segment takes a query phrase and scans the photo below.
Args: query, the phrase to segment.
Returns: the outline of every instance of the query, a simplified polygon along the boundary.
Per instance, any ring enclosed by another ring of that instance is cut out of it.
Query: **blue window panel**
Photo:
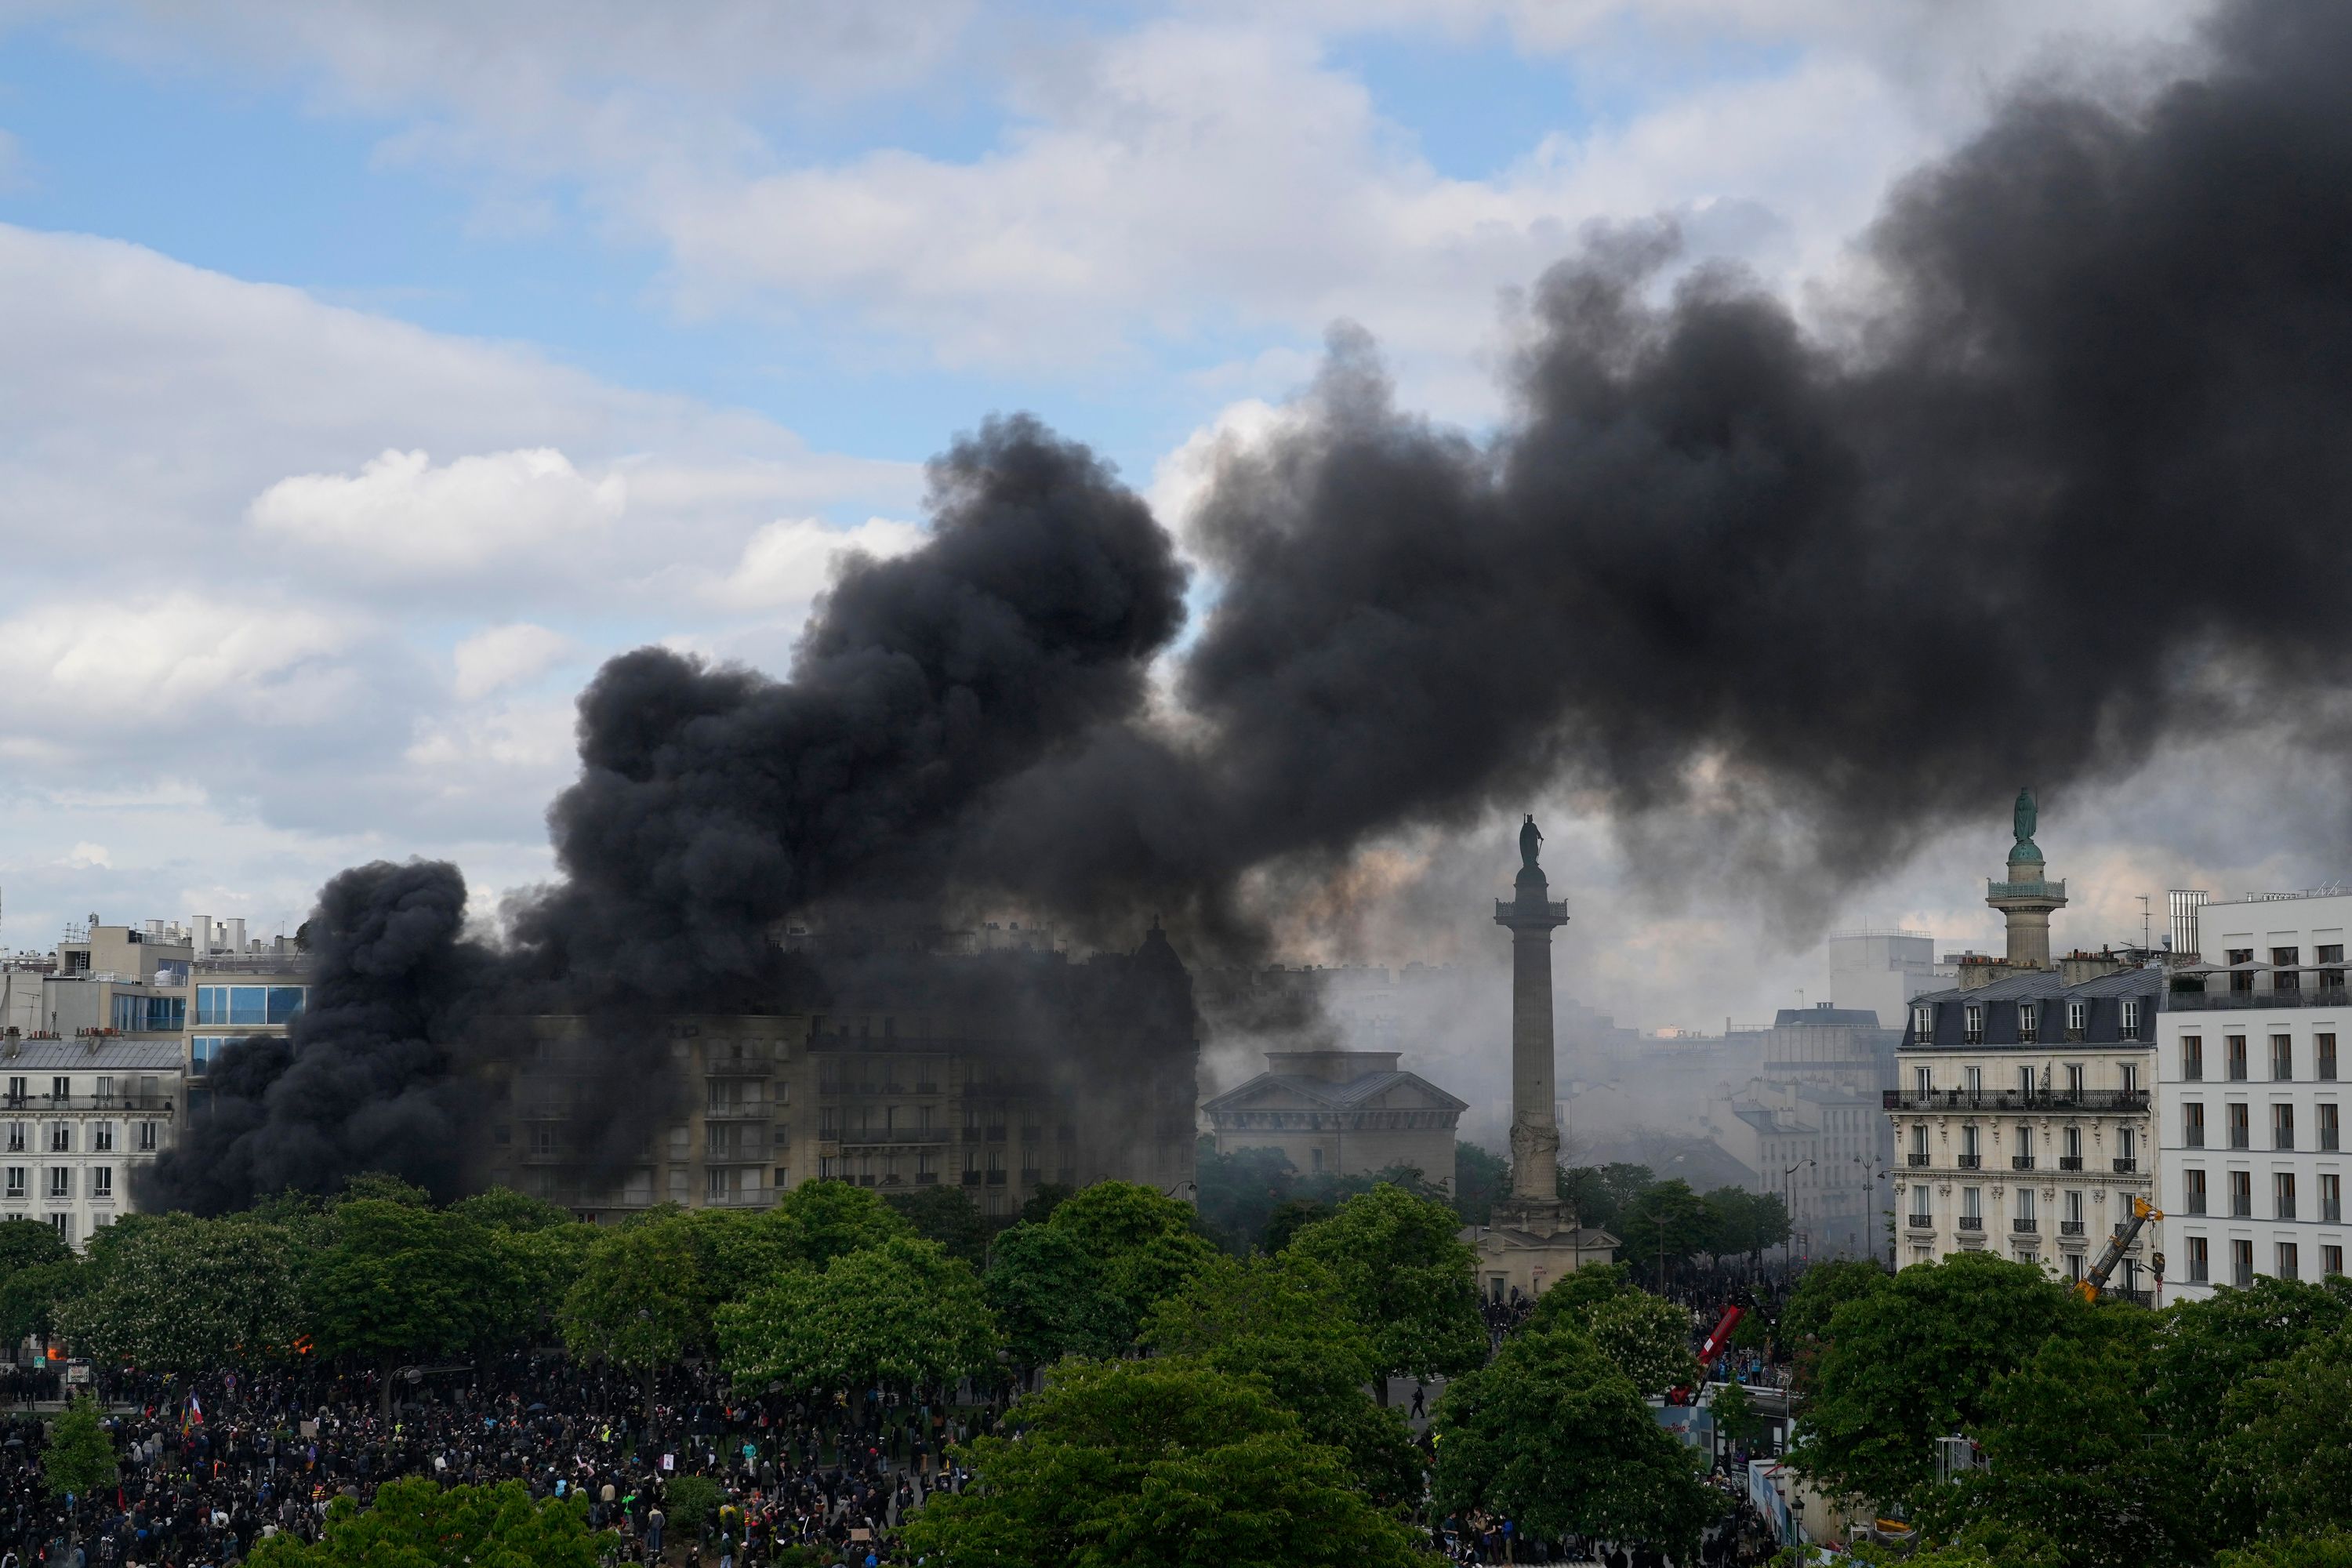
[[[297,986],[281,986],[268,988],[267,1022],[278,1025],[289,1023],[302,1011],[306,1002],[307,988]]]
[[[201,985],[196,988],[197,999],[197,1025],[202,1026],[224,1025],[229,1022],[229,987],[215,985]]]
[[[267,1022],[268,987],[241,985],[228,988],[230,992],[229,1016],[226,1021],[233,1025],[259,1025]]]
[[[203,1077],[208,1072],[209,1065],[236,1037],[221,1036],[195,1036],[192,1037],[191,1055],[191,1076]]]

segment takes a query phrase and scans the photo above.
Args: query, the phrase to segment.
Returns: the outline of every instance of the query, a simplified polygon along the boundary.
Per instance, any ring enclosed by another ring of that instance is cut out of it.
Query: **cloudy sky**
[[[2143,73],[2185,56],[2193,9],[2164,0],[1278,0],[1077,6],[814,0],[516,0],[492,6],[368,0],[88,5],[0,0],[0,518],[9,565],[0,618],[0,942],[46,948],[67,919],[242,914],[261,933],[298,921],[323,875],[359,858],[454,857],[484,893],[548,874],[541,808],[570,772],[570,697],[605,654],[656,640],[783,668],[793,633],[843,545],[890,551],[919,536],[922,461],[989,411],[1024,407],[1097,447],[1180,527],[1209,433],[1259,423],[1308,378],[1330,322],[1360,321],[1385,345],[1406,401],[1475,430],[1491,419],[1519,292],[1592,222],[1675,213],[1698,254],[1738,258],[1802,301],[1901,172],[1963,138],[2020,79]],[[1565,986],[1644,1025],[1701,1026],[1820,994],[1814,930],[1781,930],[1769,901],[1645,886],[1601,825],[1565,823],[1549,861],[1583,907]],[[2232,760],[2192,756],[2045,812],[2042,845],[2080,889],[2074,941],[2136,935],[2139,893],[2327,876],[2294,832],[2222,831],[2209,820]],[[1962,840],[1852,899],[1838,922],[1923,925],[1959,944],[1992,940],[1976,886],[2006,846],[2006,800]],[[1414,918],[1373,923],[1370,957],[1455,956],[1475,928]],[[2271,818],[2312,805],[2273,776]]]

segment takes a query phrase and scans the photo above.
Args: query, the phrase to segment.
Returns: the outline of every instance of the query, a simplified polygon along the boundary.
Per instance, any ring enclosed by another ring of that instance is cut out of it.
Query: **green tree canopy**
[[[1647,1166],[1626,1163],[1613,1163],[1601,1167],[1563,1167],[1556,1173],[1556,1194],[1570,1203],[1580,1224],[1614,1231],[1625,1208],[1657,1181]]]
[[[940,1247],[947,1253],[975,1268],[983,1266],[988,1227],[977,1205],[960,1185],[935,1185],[887,1195],[885,1203],[909,1224],[914,1234]]]
[[[1337,1283],[1341,1300],[1371,1336],[1381,1390],[1385,1393],[1387,1373],[1423,1377],[1465,1373],[1485,1362],[1489,1342],[1475,1296],[1473,1252],[1458,1238],[1459,1220],[1451,1208],[1385,1184],[1344,1204],[1331,1217],[1301,1229],[1285,1251],[1320,1265]]]
[[[577,1225],[571,1213],[549,1202],[503,1187],[495,1187],[451,1205],[451,1212],[483,1226],[515,1233],[530,1233]]]
[[[1465,1224],[1484,1226],[1490,1222],[1493,1203],[1508,1193],[1510,1172],[1508,1159],[1473,1142],[1456,1142],[1454,1208]]]
[[[2221,1444],[2217,1494],[2240,1531],[2277,1540],[2352,1528],[2352,1325],[2340,1325],[2327,1334],[2312,1336],[2291,1353],[2229,1392],[2226,1405],[2231,1434]]]
[[[488,1229],[463,1216],[384,1197],[345,1200],[330,1215],[328,1245],[303,1269],[301,1280],[309,1323],[321,1354],[385,1369],[410,1357],[434,1359],[459,1353],[487,1340],[497,1327],[491,1315],[499,1304],[519,1296],[508,1257]],[[388,1376],[382,1394],[388,1406],[390,1389]]]
[[[1011,1361],[1022,1369],[1049,1365],[1072,1353],[1099,1357],[1117,1356],[1126,1346],[1118,1339],[1118,1310],[1097,1287],[1096,1262],[1073,1237],[1045,1223],[1022,1223],[1002,1233],[992,1245],[984,1282],[985,1294],[1001,1324]]]
[[[1215,1254],[1213,1247],[1195,1231],[1193,1209],[1148,1186],[1121,1182],[1101,1182],[1086,1188],[1055,1208],[1045,1226],[1070,1239],[1092,1266],[1102,1319],[1097,1331],[1101,1340],[1123,1349],[1133,1345],[1146,1314],[1158,1300],[1175,1292]]]
[[[859,1249],[876,1247],[893,1237],[914,1235],[914,1227],[872,1190],[839,1181],[806,1182],[784,1194],[771,1209],[758,1213],[761,1225],[779,1232],[789,1258],[821,1269],[836,1258]]]
[[[1213,1138],[1201,1138],[1197,1158],[1197,1206],[1202,1222],[1216,1235],[1226,1252],[1243,1256],[1258,1243],[1276,1207],[1292,1196],[1297,1173],[1284,1152],[1274,1148],[1244,1148],[1220,1154]]]
[[[1792,1347],[1827,1342],[1832,1312],[1844,1301],[1877,1292],[1890,1286],[1891,1277],[1885,1269],[1873,1260],[1839,1259],[1814,1263],[1804,1268],[1782,1310],[1780,1326],[1782,1342]]]
[[[45,1485],[51,1496],[86,1497],[98,1489],[114,1485],[119,1472],[111,1438],[102,1426],[96,1399],[87,1393],[78,1395],[52,1425],[40,1458]]]
[[[879,1387],[908,1392],[952,1384],[968,1375],[983,1377],[994,1368],[999,1335],[978,1279],[967,1265],[921,1238],[901,1237],[833,1258],[821,1272],[799,1268],[781,1275],[748,1300],[719,1310],[719,1330],[723,1363],[740,1392],[751,1393],[775,1382],[798,1394]]]
[[[1982,1433],[1991,1415],[1989,1396],[1996,1380],[2021,1366],[2058,1331],[2084,1326],[2092,1310],[2034,1268],[1977,1252],[1960,1252],[1939,1263],[1912,1265],[1874,1289],[1839,1303],[1832,1313],[1809,1396],[1802,1408],[1791,1463],[1828,1491],[1882,1505],[1911,1501],[1932,1477],[1934,1438],[1955,1432]]]
[[[247,1213],[207,1219],[174,1213],[127,1216],[94,1237],[83,1269],[87,1289],[58,1310],[58,1332],[75,1352],[110,1364],[128,1364],[150,1371],[197,1372],[282,1360],[298,1354],[311,1324],[301,1278],[308,1241],[297,1228]]]
[[[52,1226],[19,1215],[0,1220],[0,1277],[20,1269],[70,1261],[74,1254]]]
[[[1706,1203],[1683,1180],[1674,1179],[1651,1184],[1622,1207],[1609,1228],[1620,1238],[1626,1259],[1645,1272],[1655,1268],[1661,1258],[1670,1265],[1709,1251],[1716,1234],[1715,1217]]]
[[[1481,1510],[1511,1518],[1525,1533],[1549,1536],[1579,1533],[1651,1543],[1684,1561],[1695,1554],[1698,1535],[1721,1508],[1697,1474],[1682,1443],[1656,1422],[1637,1389],[1591,1342],[1570,1327],[1525,1327],[1507,1338],[1492,1363],[1450,1382],[1436,1410],[1437,1461],[1433,1495],[1438,1507],[1450,1510]]]
[[[1270,1259],[1261,1256],[1244,1260],[1215,1258],[1176,1294],[1160,1302],[1146,1323],[1145,1342],[1164,1354],[1193,1357],[1219,1373],[1264,1380],[1278,1402],[1298,1417],[1308,1439],[1345,1452],[1359,1484],[1378,1500],[1412,1501],[1419,1497],[1423,1472],[1401,1414],[1378,1406],[1365,1391],[1378,1370],[1370,1335],[1339,1301],[1337,1284],[1319,1266],[1296,1257]]]
[[[340,1499],[331,1507],[325,1529],[316,1544],[282,1532],[257,1542],[247,1561],[255,1568],[595,1568],[618,1543],[611,1533],[590,1531],[584,1496],[535,1502],[520,1482],[447,1488],[420,1477],[386,1483],[365,1510]]]
[[[1697,1384],[1700,1369],[1690,1346],[1692,1321],[1689,1310],[1629,1286],[1621,1268],[1593,1267],[1574,1270],[1540,1296],[1529,1321],[1538,1327],[1568,1326],[1592,1342],[1645,1397]]]
[[[1259,1382],[1231,1376],[1180,1357],[1155,1361],[1066,1364],[1045,1391],[1020,1403],[1012,1415],[1021,1438],[979,1438],[961,1450],[980,1481],[960,1494],[937,1493],[901,1531],[907,1552],[944,1568],[1006,1568],[1033,1564],[1071,1568],[1404,1568],[1422,1560],[1412,1532],[1370,1504],[1351,1485],[1340,1455],[1303,1436],[1297,1420]]]
[[[694,1247],[684,1227],[675,1224],[651,1224],[604,1231],[591,1246],[578,1275],[566,1295],[557,1321],[566,1347],[574,1357],[601,1360],[649,1380],[656,1371],[677,1362],[703,1319],[703,1291]]]

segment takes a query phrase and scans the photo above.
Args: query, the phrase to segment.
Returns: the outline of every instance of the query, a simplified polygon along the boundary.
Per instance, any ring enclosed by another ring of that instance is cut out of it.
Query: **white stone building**
[[[2175,946],[2184,959],[2159,1019],[2154,1114],[2161,1140],[2159,1199],[2174,1244],[2168,1260],[2168,1285],[2185,1297],[2203,1297],[2220,1285],[2249,1285],[2258,1274],[2313,1280],[2345,1271],[2344,1159],[2338,1041],[2352,1018],[2346,990],[2346,928],[2352,925],[2352,895],[2331,892],[2250,895],[2235,901],[2202,903],[2197,895],[2174,895]]]
[[[1300,1175],[1367,1175],[1405,1166],[1419,1171],[1428,1182],[1449,1192],[1454,1190],[1456,1123],[1466,1104],[1415,1074],[1399,1069],[1400,1053],[1328,1050],[1268,1052],[1266,1071],[1203,1105],[1220,1154],[1245,1148],[1278,1149]]]
[[[0,1038],[0,1218],[27,1218],[49,1225],[69,1244],[80,1250],[94,1232],[131,1210],[132,1171],[153,1161],[173,1140],[173,1113],[181,1096],[182,1046],[176,1035],[135,1038],[97,1035],[63,1039]]]

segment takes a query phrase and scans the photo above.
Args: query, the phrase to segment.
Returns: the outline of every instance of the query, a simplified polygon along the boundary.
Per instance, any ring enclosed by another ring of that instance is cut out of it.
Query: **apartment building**
[[[0,1217],[31,1219],[52,1226],[63,1240],[79,1250],[95,1232],[131,1210],[131,1173],[171,1145],[181,1082],[181,1042],[170,1035],[142,1039],[87,1035],[70,1038],[0,1037]]]
[[[2159,1019],[2155,1116],[2161,1141],[2161,1206],[2175,1242],[2167,1281],[2182,1296],[2203,1297],[2221,1285],[2250,1285],[2258,1275],[2310,1280],[2345,1272],[2344,1156],[2338,1042],[2352,1016],[2347,995],[2346,928],[2352,925],[2352,896],[2332,891],[2254,895],[2210,903],[2196,893],[2173,895],[2174,942],[2183,959]]]
[[[1923,995],[1912,1003],[1912,1024],[1897,1054],[1901,1083],[1884,1097],[1899,1144],[1895,1187],[1904,1263],[1933,1262],[1959,1250],[1994,1250],[2078,1280],[2138,1197],[2154,1195],[2150,1093],[2162,971],[2133,967],[2072,983],[2059,971],[2015,974],[1990,985]],[[2143,1294],[2154,1289],[2149,1267],[2162,1242],[2152,1227],[2139,1236],[2111,1285]]]

